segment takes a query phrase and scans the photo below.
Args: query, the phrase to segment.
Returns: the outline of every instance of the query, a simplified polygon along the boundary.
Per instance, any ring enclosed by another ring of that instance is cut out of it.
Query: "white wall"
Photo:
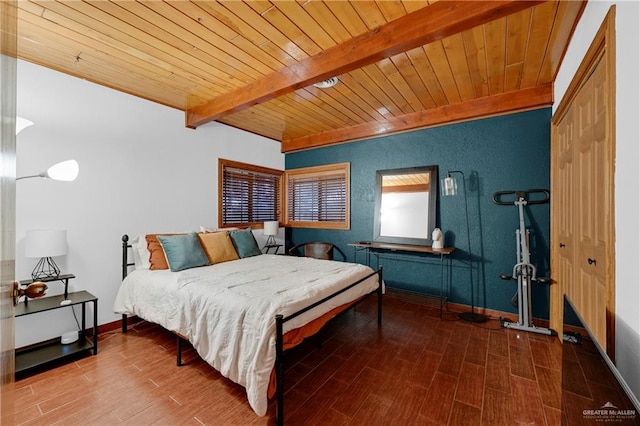
[[[640,177],[638,165],[640,161],[640,91],[638,79],[640,72],[639,60],[640,44],[640,34],[638,24],[640,20],[640,2],[634,1],[608,2],[591,0],[587,5],[570,45],[555,83],[556,108],[560,101],[611,5],[616,4],[616,166],[615,180],[616,264],[615,271],[616,285],[616,365],[635,395],[640,399],[640,287],[639,283],[640,269]]]
[[[48,228],[66,229],[68,233],[68,255],[56,259],[63,273],[73,273],[77,278],[70,281],[70,290],[87,290],[99,298],[98,321],[100,325],[120,319],[111,308],[121,279],[121,236],[126,233],[132,236],[141,233],[198,230],[200,225],[217,228],[217,162],[220,157],[284,170],[284,156],[280,151],[280,143],[214,122],[194,130],[184,128],[184,113],[19,60],[18,67],[18,115],[31,120],[36,124],[20,132],[17,142],[17,176],[37,174],[58,161],[74,158],[81,164],[77,181],[69,183],[40,179],[28,179],[17,182],[17,214],[16,279],[28,279],[37,259],[24,258],[24,236],[26,230]],[[18,318],[16,322],[16,346],[20,347],[76,328],[70,308],[54,312]],[[50,294],[60,294],[63,288],[62,284],[50,283]]]

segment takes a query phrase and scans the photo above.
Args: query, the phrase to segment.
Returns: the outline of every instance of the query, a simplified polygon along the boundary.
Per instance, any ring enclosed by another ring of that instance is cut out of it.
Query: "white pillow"
[[[229,232],[239,230],[241,229],[237,227],[215,228],[209,228],[201,225],[200,228],[200,233],[207,233],[220,232],[227,231]]]
[[[135,269],[150,269],[150,254],[147,248],[146,234],[142,234],[137,236],[131,241],[131,245],[133,253]]]

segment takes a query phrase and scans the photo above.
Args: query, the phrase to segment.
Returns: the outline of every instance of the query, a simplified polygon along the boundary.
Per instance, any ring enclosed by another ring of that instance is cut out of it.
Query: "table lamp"
[[[54,279],[58,278],[60,274],[60,270],[53,259],[53,257],[66,255],[67,249],[67,230],[31,230],[26,232],[25,247],[25,256],[31,258],[40,258],[33,270],[31,276],[34,281],[46,279]]]
[[[277,244],[275,239],[275,235],[278,235],[279,229],[279,221],[265,221],[263,225],[264,225],[263,231],[263,235],[267,236],[267,241],[266,239],[265,247],[269,246],[273,246]]]

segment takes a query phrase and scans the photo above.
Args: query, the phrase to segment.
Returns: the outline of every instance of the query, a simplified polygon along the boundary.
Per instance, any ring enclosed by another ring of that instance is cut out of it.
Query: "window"
[[[219,159],[218,169],[219,173],[219,218],[218,223],[220,228],[232,226],[243,227],[249,226],[256,227],[265,221],[280,220],[282,193],[281,189],[283,172],[278,170],[227,160]]]
[[[287,226],[310,228],[350,229],[349,193],[350,171],[349,162],[330,165],[288,170],[285,172],[286,182],[286,209],[285,222]]]

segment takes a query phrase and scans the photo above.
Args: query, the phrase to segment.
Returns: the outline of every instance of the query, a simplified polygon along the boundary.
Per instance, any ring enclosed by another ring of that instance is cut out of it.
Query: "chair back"
[[[309,257],[318,259],[333,260],[333,250],[335,246],[331,243],[323,242],[308,242],[296,245],[289,250],[289,255],[299,255],[298,249],[302,248],[303,256],[305,257]]]
[[[329,243],[319,242],[304,243],[304,256],[307,257],[317,258],[318,259],[333,260],[333,244]]]

